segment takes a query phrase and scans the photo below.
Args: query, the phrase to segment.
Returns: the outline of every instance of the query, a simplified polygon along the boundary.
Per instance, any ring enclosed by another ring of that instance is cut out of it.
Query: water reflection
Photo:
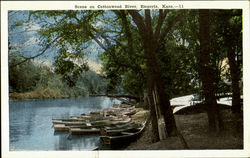
[[[69,139],[67,133],[54,134],[51,121],[52,118],[68,118],[71,116],[78,116],[83,113],[89,113],[87,111],[107,108],[113,104],[119,102],[116,100],[112,100],[108,98],[104,97],[93,97],[89,98],[82,98],[60,99],[33,100],[21,101],[10,101],[9,111],[10,123],[10,150],[81,150],[90,149],[95,147],[99,145],[99,136],[74,136]]]
[[[60,133],[62,134],[58,134],[58,140],[54,145],[54,149],[57,150],[82,150],[80,149],[90,150],[97,146],[99,146],[99,137],[98,135],[94,135],[74,136],[70,136],[66,133]],[[67,141],[64,140],[68,139],[67,140]]]

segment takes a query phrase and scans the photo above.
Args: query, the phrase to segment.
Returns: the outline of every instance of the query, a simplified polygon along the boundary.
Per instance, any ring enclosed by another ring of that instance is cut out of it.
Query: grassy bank
[[[184,115],[175,115],[176,122],[178,130],[182,134],[186,141],[190,149],[194,149],[198,150],[203,149],[243,149],[243,120],[242,115],[237,116],[231,113],[231,109],[226,109],[221,111],[221,115],[223,120],[224,125],[224,129],[221,133],[217,133],[209,132],[207,122],[208,122],[206,113],[200,113]],[[152,132],[152,128],[150,124],[146,129],[144,133],[142,134],[141,138],[136,141],[131,143],[125,150],[176,150],[185,149],[178,137],[169,137],[165,140],[154,143],[151,142]]]
[[[30,92],[20,93],[10,93],[10,99],[20,100],[33,99],[37,99],[54,98],[63,98],[68,97],[67,95],[63,94],[62,93],[60,90],[48,88],[38,88],[35,90]]]

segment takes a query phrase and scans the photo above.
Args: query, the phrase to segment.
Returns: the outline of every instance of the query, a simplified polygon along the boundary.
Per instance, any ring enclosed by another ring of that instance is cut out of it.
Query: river
[[[95,110],[107,108],[115,103],[119,103],[119,101],[115,99],[111,99],[106,97],[87,97],[83,98],[56,99],[31,100],[19,101],[10,101],[9,110],[10,136],[10,151],[23,150],[41,150],[45,151],[50,150],[90,150],[100,145],[99,136],[97,135],[71,136],[67,133],[54,133],[51,120],[59,118],[67,119],[71,116],[79,116],[83,113],[87,113],[91,110]]]

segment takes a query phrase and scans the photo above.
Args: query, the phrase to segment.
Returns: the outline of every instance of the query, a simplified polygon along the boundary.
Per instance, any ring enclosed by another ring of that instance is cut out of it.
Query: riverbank
[[[15,92],[9,93],[10,99],[13,100],[21,100],[38,99],[49,99],[62,98],[79,97],[85,97],[90,95],[85,91],[73,89],[67,89],[63,90],[55,88],[40,88],[40,87],[34,90],[29,92],[19,93]]]
[[[188,145],[189,149],[197,149],[195,150],[204,149],[243,149],[243,120],[242,115],[238,115],[232,114],[230,109],[225,109],[221,111],[221,115],[223,120],[224,126],[224,130],[220,133],[215,134],[208,131],[207,114],[205,113],[200,113],[184,115],[175,115],[176,122],[178,130],[182,134]],[[179,137],[170,137],[165,140],[159,142],[153,143],[151,142],[152,132],[151,128],[151,124],[149,124],[140,138],[136,142],[132,142],[129,146],[124,149],[127,150],[176,150],[185,149],[180,141]]]
[[[42,99],[59,98],[66,98],[67,96],[63,94],[58,90],[57,89],[45,88],[37,88],[36,90],[29,92],[22,93],[18,93],[14,92],[15,93],[10,93],[10,99],[15,100],[19,100],[36,99]]]

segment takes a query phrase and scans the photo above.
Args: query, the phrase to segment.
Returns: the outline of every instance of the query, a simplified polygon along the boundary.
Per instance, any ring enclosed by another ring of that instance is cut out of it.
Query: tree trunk
[[[222,127],[222,123],[220,114],[215,95],[215,80],[214,76],[215,74],[211,60],[210,53],[210,24],[209,19],[210,15],[209,10],[201,10],[199,11],[200,19],[200,56],[199,54],[201,68],[200,75],[202,83],[202,86],[205,97],[205,102],[208,108],[207,109],[208,120],[209,126],[210,131],[214,131],[218,132],[220,131]]]
[[[154,142],[158,142],[160,140],[158,127],[158,123],[156,114],[155,107],[151,105],[154,105],[153,98],[152,94],[148,93],[147,92],[147,96],[145,97],[150,108],[150,114],[152,129],[151,128],[152,132],[152,136],[151,141]],[[151,90],[147,90],[150,92],[151,92]]]
[[[236,59],[235,61],[236,57],[234,50],[233,51],[231,43],[232,42],[228,41],[228,51],[227,53],[229,61],[231,77],[232,81],[232,112],[235,113],[240,113],[241,109],[240,96],[239,79],[239,74]],[[229,37],[228,39],[230,39]]]
[[[153,104],[155,108],[155,114],[156,112],[158,126],[159,136],[160,140],[165,140],[167,137],[166,129],[166,125],[164,115],[162,112],[162,109],[159,107],[161,106],[159,101],[159,97],[158,95],[156,86],[154,86],[154,89],[152,91],[153,100],[154,104]]]
[[[172,136],[177,135],[177,130],[175,121],[172,109],[171,110],[169,96],[165,91],[165,88],[163,80],[157,63],[156,54],[158,43],[153,40],[153,38],[148,38],[150,39],[144,39],[145,53],[145,55],[147,58],[148,83],[153,95],[156,114],[158,121],[158,127],[160,139],[164,139],[165,137],[162,130],[161,125],[164,124],[166,133],[167,133],[167,136]],[[163,123],[162,121],[163,118]]]
[[[155,31],[153,31],[151,20],[150,10],[145,10],[145,18],[142,17],[137,11],[133,10],[128,10],[129,14],[132,16],[133,20],[137,26],[140,35],[142,40],[144,50],[144,54],[146,58],[147,72],[148,88],[152,91],[148,94],[153,94],[154,100],[154,104],[157,118],[158,124],[159,128],[159,118],[163,118],[165,126],[165,130],[168,136],[177,135],[176,125],[172,109],[171,108],[168,94],[165,92],[165,88],[162,76],[157,63],[156,54],[159,47],[159,42],[161,42],[165,39],[165,37],[169,31],[180,19],[183,15],[182,14],[167,27],[163,31],[163,33],[160,33],[161,28],[164,20],[166,16],[166,13],[160,12],[158,24]],[[158,128],[160,136],[162,132],[162,129]],[[163,135],[159,137],[161,138],[163,136]],[[163,39],[162,41],[159,39]]]

